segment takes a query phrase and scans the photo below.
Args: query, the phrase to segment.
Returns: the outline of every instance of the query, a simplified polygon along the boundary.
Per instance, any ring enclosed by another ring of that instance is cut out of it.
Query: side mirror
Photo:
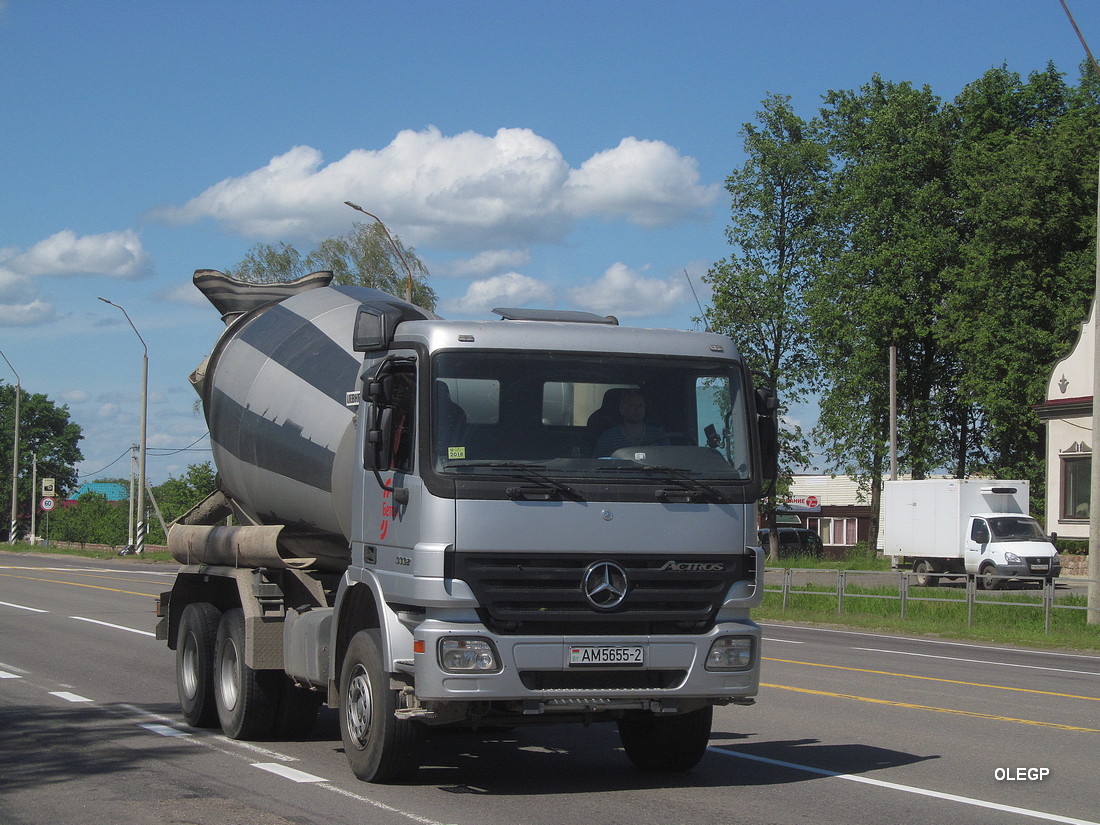
[[[755,389],[755,403],[757,415],[757,422],[761,453],[762,474],[765,481],[774,481],[778,475],[779,451],[778,411],[779,407],[778,398],[770,387],[762,386]]]
[[[393,412],[391,407],[375,407],[376,413],[373,417],[372,426],[366,434],[364,456],[364,467],[378,472],[389,469],[390,459],[390,445],[392,441],[392,430]]]
[[[353,331],[353,349],[357,352],[370,352],[388,349],[393,340],[396,329],[401,320],[402,314],[398,307],[382,304],[365,304],[360,306]]]

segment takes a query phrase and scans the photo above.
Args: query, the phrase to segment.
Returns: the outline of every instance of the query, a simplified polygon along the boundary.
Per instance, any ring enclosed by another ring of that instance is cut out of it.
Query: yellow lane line
[[[769,661],[863,673],[929,681],[973,687],[1012,691],[1064,698],[1078,699],[1092,701],[1100,701],[1100,697],[1086,696],[1000,685],[994,685],[918,675],[826,664],[783,659],[762,657],[764,661]]]
[[[983,713],[907,703],[898,701],[821,691],[784,685],[761,683],[761,687],[767,687],[824,697],[839,698],[903,708],[952,714],[994,721],[1008,722],[1035,726],[1046,727],[1069,731],[1100,733],[1100,730],[1086,728],[1034,720],[1021,719]]]
[[[60,584],[78,587],[97,589],[129,595],[141,596],[151,598],[159,598],[159,594],[149,594],[90,584],[25,576],[21,576],[4,573],[0,573],[0,577],[12,578]]]

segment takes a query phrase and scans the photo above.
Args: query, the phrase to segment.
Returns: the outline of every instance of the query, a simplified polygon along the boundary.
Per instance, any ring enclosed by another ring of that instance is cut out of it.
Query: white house
[[[1082,325],[1078,340],[1068,356],[1055,364],[1049,379],[1045,402],[1037,407],[1037,412],[1047,426],[1046,483],[1047,530],[1065,538],[1088,539],[1091,467],[1093,398],[1093,362],[1096,306],[1094,302],[1088,318]]]

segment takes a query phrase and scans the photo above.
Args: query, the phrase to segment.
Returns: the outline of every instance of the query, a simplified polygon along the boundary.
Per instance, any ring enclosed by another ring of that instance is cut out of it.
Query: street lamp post
[[[1,350],[0,357],[3,357],[8,366],[16,377],[14,413],[13,462],[12,473],[11,512],[9,539],[9,544],[15,544],[16,540],[17,520],[17,486],[20,414],[20,402],[21,390],[20,377]]]
[[[148,391],[148,350],[145,342],[125,309],[101,296],[99,300],[117,308],[121,311],[137,336],[143,348],[142,387],[142,401],[140,423],[139,458],[139,474],[137,506],[137,524],[133,552],[137,554],[143,554],[147,529],[145,521],[144,502],[144,497],[146,482],[146,451]]]

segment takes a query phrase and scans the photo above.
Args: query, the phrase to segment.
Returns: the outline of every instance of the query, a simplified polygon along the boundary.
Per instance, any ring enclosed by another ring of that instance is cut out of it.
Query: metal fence
[[[765,593],[782,593],[782,609],[787,610],[792,595],[834,597],[838,616],[844,614],[846,601],[857,599],[872,599],[899,602],[900,617],[905,620],[910,603],[937,602],[966,605],[967,626],[973,626],[976,610],[982,607],[995,605],[1043,610],[1046,632],[1050,633],[1052,616],[1056,610],[1098,611],[1100,608],[1059,602],[1059,595],[1084,592],[1090,582],[1096,580],[1081,578],[999,577],[1005,587],[1010,581],[1020,586],[1009,590],[979,590],[974,575],[921,573],[922,578],[953,580],[965,577],[965,591],[963,597],[948,597],[941,595],[917,595],[927,590],[914,584],[918,574],[910,570],[884,571],[828,570],[812,568],[765,568]],[[898,594],[852,592],[849,587],[853,580],[862,579],[866,587],[883,587],[882,579],[894,579]],[[1004,593],[1035,596],[1034,600],[1004,600],[996,597]],[[880,581],[865,584],[871,576]],[[819,586],[831,589],[808,589]],[[796,575],[803,583],[796,583]]]

